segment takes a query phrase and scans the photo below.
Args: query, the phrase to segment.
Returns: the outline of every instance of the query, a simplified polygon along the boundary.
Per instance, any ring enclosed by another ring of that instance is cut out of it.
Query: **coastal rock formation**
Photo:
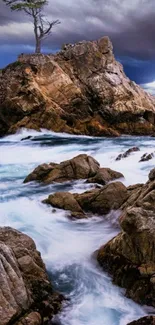
[[[48,278],[44,264],[39,253],[36,249],[36,247],[32,239],[26,235],[14,229],[7,227],[0,227],[0,282],[1,286],[0,295],[0,325],[6,325],[8,324],[23,325],[27,324],[32,325],[38,325],[45,324],[44,320],[48,320],[52,318],[52,316],[60,310],[62,300],[63,300],[62,296],[52,290],[52,286]]]
[[[17,61],[3,69],[0,75],[0,136],[15,132],[20,128],[25,127],[37,130],[44,128],[58,132],[66,132],[76,134],[83,134],[97,136],[117,136],[122,133],[131,134],[155,134],[155,99],[133,82],[128,79],[124,73],[122,65],[114,59],[112,44],[107,36],[96,41],[80,42],[72,46],[65,46],[63,50],[54,55],[20,55]]]
[[[145,185],[139,184],[138,185],[129,187],[128,192],[129,196],[128,199],[120,209],[124,211],[120,217],[120,225],[122,230],[121,233],[107,243],[107,244],[100,248],[97,254],[97,259],[100,265],[112,275],[114,283],[122,287],[126,288],[126,295],[139,303],[155,306],[155,253],[154,249],[155,245],[155,180],[155,172],[153,168],[149,175],[149,180]]]
[[[105,185],[100,189],[94,189],[90,191],[85,192],[81,194],[73,194],[66,192],[59,192],[51,195],[45,200],[43,202],[51,205],[58,208],[69,210],[73,212],[72,216],[78,218],[86,217],[84,212],[88,212],[98,214],[106,214],[110,212],[111,209],[116,210],[120,208],[123,203],[127,200],[128,195],[126,187],[120,182],[116,182]]]
[[[133,322],[126,324],[129,325],[155,325],[155,316],[147,316],[145,317],[138,319],[140,320],[134,321]]]
[[[25,178],[24,183],[35,181],[43,182],[45,184],[50,184],[56,182],[61,183],[67,181],[82,179],[86,179],[89,183],[98,183],[103,185],[110,181],[115,179],[125,177],[121,173],[114,171],[109,168],[100,168],[100,164],[92,157],[85,154],[81,154],[71,159],[63,162],[59,164],[54,163],[44,164],[40,165]]]

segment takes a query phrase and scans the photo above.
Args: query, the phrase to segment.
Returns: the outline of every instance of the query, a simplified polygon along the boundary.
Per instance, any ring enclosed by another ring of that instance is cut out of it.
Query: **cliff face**
[[[112,45],[108,37],[104,37],[98,41],[88,42],[81,42],[74,45],[68,45],[59,53],[55,55],[21,55],[16,62],[3,69],[0,78],[0,135],[15,132],[19,127],[24,127],[36,129],[45,128],[55,131],[99,136],[110,135],[118,135],[122,133],[131,134],[153,134],[155,131],[155,98],[148,94],[137,85],[126,77],[123,71],[122,65],[115,60],[113,53]]]

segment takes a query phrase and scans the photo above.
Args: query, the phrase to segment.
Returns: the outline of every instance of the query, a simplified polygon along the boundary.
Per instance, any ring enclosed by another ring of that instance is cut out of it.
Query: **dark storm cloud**
[[[73,43],[80,40],[86,39],[88,40],[97,39],[105,35],[109,35],[113,43],[115,53],[124,64],[126,71],[135,71],[137,77],[142,74],[143,66],[146,71],[155,72],[155,64],[150,65],[150,60],[154,61],[155,57],[155,0],[66,0],[50,0],[46,9],[46,13],[49,19],[60,19],[61,24],[54,29],[51,38],[47,40],[44,44],[46,51],[59,49],[63,43]],[[2,0],[0,0],[0,45],[2,50],[9,45],[13,52],[20,48],[20,52],[26,52],[32,50],[34,42],[33,27],[29,19],[29,17],[20,12],[12,13],[4,4]],[[148,78],[144,79],[141,77],[142,83],[147,82]],[[153,78],[152,73],[150,78]]]

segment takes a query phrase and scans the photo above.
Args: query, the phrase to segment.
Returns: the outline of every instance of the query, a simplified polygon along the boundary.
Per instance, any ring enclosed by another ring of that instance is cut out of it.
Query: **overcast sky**
[[[46,13],[49,19],[59,19],[62,23],[54,28],[52,36],[44,43],[44,51],[49,52],[58,50],[63,43],[73,43],[80,40],[89,39],[87,40],[97,39],[105,35],[109,36],[113,42],[115,55],[123,63],[125,71],[130,78],[140,84],[144,84],[147,89],[150,83],[153,90],[155,87],[155,65],[155,0],[49,0],[49,4],[46,8]],[[18,54],[22,52],[34,52],[34,47],[33,26],[31,20],[22,12],[11,12],[9,8],[0,0],[0,68],[15,60]]]

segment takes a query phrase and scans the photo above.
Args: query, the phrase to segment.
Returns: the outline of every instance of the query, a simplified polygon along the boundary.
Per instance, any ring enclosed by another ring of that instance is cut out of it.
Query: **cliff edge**
[[[151,135],[155,133],[155,98],[146,92],[140,87],[128,79],[124,73],[122,65],[118,62],[114,58],[112,45],[108,37],[104,37],[97,41],[85,41],[72,45],[66,45],[63,50],[57,54],[43,55],[20,55],[17,61],[3,69],[0,75],[0,136],[15,132],[22,127],[31,128],[37,130],[44,128],[58,132],[64,132],[97,136],[116,136],[122,134]]]

